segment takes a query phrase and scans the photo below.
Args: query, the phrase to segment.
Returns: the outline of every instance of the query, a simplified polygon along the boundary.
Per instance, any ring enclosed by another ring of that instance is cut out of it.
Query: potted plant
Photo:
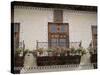
[[[55,47],[57,48],[54,48],[53,54],[54,52],[55,56],[60,56],[61,54],[61,48],[60,47]]]
[[[76,54],[82,56],[84,54],[86,54],[86,52],[84,48],[82,47],[81,47],[76,50]]]
[[[81,47],[77,49],[76,52],[77,55],[82,55],[82,48]]]
[[[73,46],[71,49],[71,54],[72,56],[75,55],[75,48]]]
[[[15,58],[14,56],[15,60],[14,65],[17,67],[23,67],[24,61],[23,48],[18,48],[16,49]]]
[[[51,53],[55,50],[51,48],[50,48],[46,51],[48,52],[48,56],[53,56],[53,53]]]
[[[82,51],[82,55],[86,54],[86,51],[83,47]]]
[[[61,48],[60,56],[65,56],[66,52],[67,51],[63,48]]]
[[[37,56],[41,56],[43,53],[43,48],[39,48],[38,50],[37,48]]]
[[[16,51],[16,55],[20,57],[24,56],[23,55],[23,48],[17,48]]]
[[[70,48],[66,48],[65,51],[65,56],[70,56]]]

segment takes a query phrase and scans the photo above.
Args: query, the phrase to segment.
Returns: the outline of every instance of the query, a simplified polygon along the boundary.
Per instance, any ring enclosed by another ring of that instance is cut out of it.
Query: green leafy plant
[[[71,48],[70,49],[70,53],[71,55],[75,55],[75,53],[76,49],[73,47]]]
[[[73,46],[71,49],[71,53],[74,53],[75,52],[75,48]]]
[[[55,50],[51,48],[50,48],[46,50],[49,52],[51,52]]]
[[[23,48],[17,48],[16,51],[15,56],[17,56],[20,57],[18,56],[22,57],[23,55]]]
[[[44,49],[42,48],[40,48],[36,50],[40,53],[38,54],[42,54]]]
[[[80,55],[82,55],[86,53],[86,50],[82,47],[81,47],[77,49],[76,52],[77,53]]]
[[[24,50],[21,48],[17,48],[16,51],[17,54],[19,54]]]

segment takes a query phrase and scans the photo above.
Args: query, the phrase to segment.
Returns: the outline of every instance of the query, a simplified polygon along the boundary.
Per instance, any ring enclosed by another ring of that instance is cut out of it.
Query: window
[[[69,45],[69,34],[68,27],[69,29],[68,24],[69,23],[48,23],[48,35],[49,47],[67,47],[68,49]]]
[[[63,10],[54,10],[54,22],[58,22],[58,23],[63,21]]]
[[[61,32],[66,32],[67,28],[66,29],[66,25],[61,25]]]
[[[59,43],[60,47],[66,47],[66,39],[58,39],[61,41]]]
[[[57,39],[51,39],[51,43],[52,47],[56,47],[57,45]]]
[[[56,25],[51,25],[50,27],[51,31],[50,29],[51,32],[56,32]]]
[[[97,48],[97,26],[92,26],[92,42],[93,40],[92,44],[93,42],[93,47],[96,48]]]
[[[20,23],[12,23],[12,24],[14,28],[14,49],[17,50],[15,49],[19,47],[19,40],[20,28]]]

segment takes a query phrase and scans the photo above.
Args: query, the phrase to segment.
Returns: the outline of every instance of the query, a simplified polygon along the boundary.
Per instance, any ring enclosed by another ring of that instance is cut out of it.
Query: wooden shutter
[[[63,10],[54,10],[54,22],[58,23],[62,23],[63,21]]]

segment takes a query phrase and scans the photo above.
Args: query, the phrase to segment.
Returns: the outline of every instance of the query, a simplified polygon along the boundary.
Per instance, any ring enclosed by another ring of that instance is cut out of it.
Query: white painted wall
[[[94,12],[81,11],[77,11],[69,10],[70,11],[66,10],[63,12],[63,18],[64,18],[63,22],[65,22],[69,23],[69,32],[70,42],[76,42],[74,41],[79,42],[77,41],[82,41],[82,46],[85,48],[87,48],[89,45],[92,39],[91,25],[97,25],[97,14]]]
[[[53,22],[53,9],[43,9],[45,8],[40,9],[36,8],[38,9],[34,9],[31,7],[15,7],[14,12],[14,22],[19,22],[20,24],[20,41],[24,40],[25,41],[25,45],[26,49],[28,49],[32,50],[36,48],[36,40],[40,41],[41,42],[47,42],[48,40],[48,22]],[[78,43],[81,39],[82,40],[82,44],[84,48],[88,47],[89,44],[92,38],[91,31],[91,25],[97,25],[97,17],[96,13],[92,12],[88,12],[82,11],[84,12],[69,10],[64,10],[63,15],[63,22],[68,23],[69,23],[69,36],[70,41],[75,42],[77,41]]]
[[[48,30],[47,24],[48,26],[48,22],[52,22],[53,20],[53,16],[52,18],[53,14],[53,11],[51,10],[47,10],[43,9],[43,10],[36,9],[22,8],[15,8],[14,13],[14,22],[20,22],[20,27],[21,25],[20,30],[20,41],[24,40],[25,41],[25,45],[26,49],[30,49],[31,50],[35,48],[36,48],[36,40],[40,41],[40,42],[44,41],[45,43],[48,39],[48,32],[47,28]]]

